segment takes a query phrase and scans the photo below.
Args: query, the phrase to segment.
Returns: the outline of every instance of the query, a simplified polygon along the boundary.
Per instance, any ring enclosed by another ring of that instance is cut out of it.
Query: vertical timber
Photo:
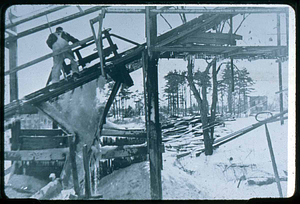
[[[144,56],[144,64],[146,72],[147,100],[147,134],[149,150],[150,170],[150,180],[151,198],[155,200],[162,200],[162,189],[161,176],[162,162],[161,139],[161,129],[159,121],[159,115],[158,92],[158,73],[157,69],[158,63],[158,57],[157,53],[150,52],[152,47],[155,43],[157,35],[157,19],[156,15],[150,14],[150,9],[157,8],[154,6],[147,6],[145,18],[146,18],[146,30],[147,48],[148,52]]]
[[[90,188],[91,184],[90,177],[89,160],[88,153],[88,148],[86,144],[83,147],[83,160],[85,176],[85,198],[87,199],[91,197],[91,190]]]
[[[80,196],[80,190],[78,180],[78,176],[76,162],[76,156],[74,140],[75,136],[73,135],[68,137],[69,153],[71,163],[73,179],[74,189],[75,193],[79,196]]]
[[[282,83],[282,64],[279,58],[278,65],[279,81],[279,96],[280,108],[280,112],[284,111],[283,110],[283,100]],[[280,30],[281,32],[280,21],[280,15],[278,12],[277,17],[277,45],[280,46],[281,44],[281,37]],[[284,120],[282,115],[280,118],[281,118],[281,125],[285,124],[284,123]]]
[[[9,68],[10,70],[17,66],[18,57],[17,52],[18,45],[17,43],[17,39],[8,42],[9,54]],[[18,100],[18,82],[17,73],[15,72],[16,73],[12,73],[9,75],[10,93],[10,102],[12,102],[16,100]],[[20,125],[21,127],[20,121],[16,121],[13,125],[11,129],[11,150],[17,150],[19,145],[19,139]],[[13,7],[12,6],[9,12],[9,18],[12,22],[14,18],[16,18],[12,12]],[[15,27],[10,28],[13,32],[17,32],[17,28]]]

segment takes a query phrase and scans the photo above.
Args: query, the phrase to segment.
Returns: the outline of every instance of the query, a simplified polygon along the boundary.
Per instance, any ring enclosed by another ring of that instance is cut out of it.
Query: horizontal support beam
[[[146,155],[147,153],[147,147],[146,143],[144,144],[138,145],[134,145],[116,146],[104,146],[100,148],[101,153],[96,154],[102,159],[111,159],[116,158],[133,156],[140,155]]]
[[[157,52],[203,52],[215,54],[220,54],[229,53],[233,51],[237,51],[237,49],[240,53],[241,54],[244,52],[246,52],[251,49],[251,53],[254,49],[260,50],[263,49],[267,51],[269,50],[271,52],[274,50],[279,49],[283,49],[287,47],[285,46],[238,46],[230,46],[232,47],[226,46],[200,46],[182,47],[168,46],[156,47],[156,46],[152,48],[152,51]]]
[[[231,37],[233,38],[231,39],[242,40],[242,36],[241,35],[225,33],[218,33],[206,32],[202,32],[196,31],[189,35],[189,36],[193,37],[206,38],[204,39],[209,38],[224,39],[229,40],[230,36]]]
[[[18,33],[18,35],[14,37],[13,36],[5,38],[6,43],[7,42],[11,41],[16,40],[19,38],[24,37],[26,36],[42,30],[47,29],[52,26],[55,26],[71,20],[78,18],[102,9],[103,8],[105,8],[102,6],[96,6],[89,9],[87,9],[83,12],[80,12],[64,17],[57,20],[52,21],[48,23],[43,24],[39,26],[26,30],[20,33]]]
[[[54,12],[68,7],[70,6],[56,6],[58,7],[47,9],[47,10],[36,14],[20,20],[16,21],[12,23],[10,23],[6,25],[5,24],[5,29],[10,29],[8,28],[14,27],[21,24],[37,18]]]
[[[29,150],[9,151],[5,151],[4,154],[4,160],[19,161],[47,161],[64,160],[69,151],[69,148],[55,148],[57,149],[37,150]]]
[[[145,9],[129,8],[131,9],[127,8],[113,8],[109,7],[111,8],[106,8],[105,11],[105,13],[129,13],[127,14],[135,13],[139,13],[143,14],[145,13]]]
[[[20,136],[59,136],[64,135],[64,132],[60,129],[21,129],[20,132]]]
[[[146,132],[145,131],[135,130],[125,130],[109,129],[103,129],[102,132],[101,136],[111,136],[128,137],[143,138],[147,138]]]
[[[151,9],[150,12],[155,13],[159,13],[178,14],[180,13],[191,14],[231,14],[258,13],[262,14],[265,13],[286,13],[288,9],[284,8],[271,8],[263,7],[265,8],[257,7],[258,8],[253,7],[249,8],[245,7],[244,8],[236,7],[229,7],[231,8],[226,7],[225,8],[207,9],[202,8],[194,9]]]
[[[29,62],[16,67],[11,69],[11,70],[5,72],[5,76],[6,75],[16,72],[33,65],[45,60],[54,56],[58,55],[71,49],[86,43],[94,39],[93,38],[92,36],[83,40],[68,46],[63,49],[59,50],[56,51],[38,58]]]

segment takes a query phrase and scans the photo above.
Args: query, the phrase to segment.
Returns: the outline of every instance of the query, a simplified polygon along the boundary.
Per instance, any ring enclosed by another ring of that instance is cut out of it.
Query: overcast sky
[[[243,40],[238,41],[236,45],[245,46],[259,46],[276,45],[277,41],[276,32],[276,14],[251,14],[244,22],[236,34],[243,36]],[[255,82],[253,95],[267,95],[272,101],[278,97],[275,93],[278,89],[278,64],[273,60],[258,60],[249,62],[248,60],[239,60],[234,62],[241,70],[244,66],[249,71],[251,76]],[[111,32],[140,43],[145,42],[145,18],[143,14],[106,14],[103,24],[103,28],[112,28]],[[21,98],[26,95],[45,86],[47,80],[53,63],[51,58],[18,72],[19,86],[19,97]],[[47,54],[51,52],[46,43],[47,38],[50,33],[50,29],[47,29],[19,39],[18,42],[18,65],[20,65]],[[60,25],[68,32],[75,37],[81,40],[93,35],[91,29],[89,22],[90,19],[98,16],[98,11],[80,18],[67,22]],[[159,86],[161,94],[164,87],[163,76],[173,69],[186,70],[187,61],[182,60],[159,60]],[[46,7],[45,5],[20,5],[16,7],[15,15],[21,17]],[[78,12],[78,8],[74,6],[48,15],[48,20],[52,21],[64,16]],[[18,33],[25,30],[47,22],[46,17],[42,17],[23,24],[17,27]],[[165,18],[173,28],[178,26],[182,23],[178,14],[164,14]],[[131,89],[133,91],[137,89],[142,90],[141,72],[137,71],[131,74],[135,84]],[[162,17],[158,15],[158,35],[170,30],[169,26]],[[288,62],[282,63],[283,77],[283,89],[288,88]],[[282,45],[286,45],[285,25],[285,15],[281,13],[281,41]],[[133,45],[113,39],[119,48],[119,52],[129,49]],[[8,77],[5,77],[5,103],[9,102],[8,85]],[[234,17],[234,30],[239,24],[242,18],[240,14]],[[8,70],[8,50],[5,48],[5,70]],[[196,66],[202,67],[206,65],[203,60],[198,60]],[[197,15],[187,15],[187,21],[193,18]],[[290,34],[292,25],[290,22]],[[56,27],[50,27],[54,31]]]

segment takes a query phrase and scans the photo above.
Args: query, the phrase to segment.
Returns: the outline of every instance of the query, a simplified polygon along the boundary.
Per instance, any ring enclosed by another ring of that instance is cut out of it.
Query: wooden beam
[[[19,97],[18,80],[17,73],[10,73],[9,78],[9,84],[10,102],[17,101]],[[16,41],[9,43],[8,47],[9,49],[9,70],[11,70],[18,65],[18,43],[16,39]],[[21,125],[21,121],[17,121],[11,125],[11,150],[17,150],[19,147],[19,134]],[[11,10],[9,10],[9,18],[11,21],[15,18],[16,18],[11,12]],[[12,32],[17,32],[17,31],[16,27],[11,27]]]
[[[64,135],[64,132],[60,129],[21,129],[20,131],[20,135],[23,136],[60,136]]]
[[[278,62],[278,68],[279,84],[279,92],[280,92],[279,96],[280,112],[284,111],[283,110],[283,96],[282,89],[283,91],[282,84],[282,64],[280,60]],[[277,14],[277,46],[281,46],[281,38],[280,31],[281,33],[280,18],[280,14]],[[283,116],[281,116],[281,122],[280,122],[282,126],[284,123]]]
[[[230,34],[226,33],[214,33],[208,32],[196,31],[192,33],[189,37],[198,37],[207,39],[211,38],[224,39],[228,40],[230,36]],[[236,40],[241,40],[244,38],[240,35],[234,34],[232,34],[232,38]]]
[[[161,133],[161,129],[159,121],[159,114],[158,91],[158,57],[157,53],[153,53],[150,48],[155,45],[157,38],[157,19],[156,15],[150,15],[150,9],[154,9],[157,7],[146,7],[146,35],[148,51],[144,56],[146,58],[143,60],[145,68],[147,71],[147,111],[148,111],[146,120],[147,128],[147,134],[149,149],[150,171],[150,180],[151,198],[155,200],[162,200],[162,189],[161,174],[162,164]]]
[[[102,134],[103,126],[106,122],[106,117],[113,102],[121,86],[121,82],[120,81],[116,81],[114,85],[110,95],[107,101],[99,122],[99,124],[97,128],[98,134],[96,136],[100,137]]]
[[[112,14],[114,13],[119,14],[117,13],[127,14],[131,14],[135,13],[139,14],[143,14],[145,13],[145,9],[131,8],[113,8],[109,7],[111,8],[105,8],[107,14],[108,13],[112,13]]]
[[[74,14],[55,20],[51,22],[47,23],[41,25],[19,33],[18,34],[16,37],[9,37],[5,38],[5,41],[14,41],[18,39],[19,38],[24,37],[31,34],[35,33],[42,30],[50,28],[48,27],[51,26],[55,26],[71,20],[81,17],[94,12],[103,9],[101,8],[105,8],[102,6],[94,6],[93,8],[87,9],[82,13],[83,12],[78,12]]]
[[[141,155],[146,155],[147,153],[147,146],[146,144],[142,144],[140,145],[134,145],[116,146],[104,146],[100,148],[101,152],[100,151],[101,157],[101,159],[110,159],[117,158],[134,156]]]
[[[267,125],[266,123],[265,125],[265,129],[267,140],[269,150],[272,163],[273,171],[274,171],[275,179],[277,184],[278,192],[279,190],[279,195],[282,199],[283,197],[282,189],[280,184],[280,180],[277,167],[275,158],[273,149],[271,139]]]
[[[94,39],[93,38],[92,36],[83,40],[68,46],[60,50],[58,50],[49,54],[43,56],[31,61],[26,63],[19,66],[15,65],[13,68],[8,71],[5,72],[5,75],[11,74],[16,72],[33,65],[45,60],[54,56],[58,55],[71,49],[86,43]]]
[[[90,186],[91,188],[90,174],[89,163],[88,148],[86,144],[83,147],[82,152],[83,150],[83,160],[85,176],[85,197],[86,199],[90,198],[91,194],[91,191]]]
[[[9,151],[5,151],[4,154],[4,160],[19,161],[48,161],[63,160],[65,159],[68,152],[69,152],[68,148],[55,148],[57,149],[38,150],[29,150]]]
[[[204,20],[203,18],[202,22],[197,24],[193,26],[187,27],[186,29],[179,33],[173,33],[173,35],[163,40],[159,40],[159,42],[156,46],[160,47],[168,44],[185,36],[186,36],[192,32],[199,30],[203,31],[203,32],[208,30],[215,25],[218,20],[220,17],[216,15],[212,16],[210,16],[206,19]],[[186,24],[183,25],[187,25],[187,22]]]
[[[69,137],[68,139],[70,160],[72,169],[73,183],[75,192],[79,197],[80,195],[80,191],[78,179],[78,175],[76,161],[76,156],[75,147],[74,140],[73,142],[74,137]]]
[[[25,150],[40,150],[45,149],[62,148],[67,147],[68,136],[20,136],[20,141],[21,145],[20,149]]]
[[[54,12],[68,7],[70,6],[56,6],[56,7],[48,9],[47,10],[36,14],[20,20],[16,21],[12,23],[10,23],[6,25],[5,24],[5,29],[10,29],[8,28],[14,27],[21,24],[29,21],[43,16]]]
[[[284,110],[283,112],[276,114],[271,117],[259,122],[253,124],[242,129],[229,134],[223,137],[215,139],[213,146],[213,147],[217,147],[234,139],[240,136],[265,124],[268,123],[272,122],[282,115],[288,113],[288,110]]]
[[[210,37],[212,38],[204,38],[196,36],[191,36],[181,39],[177,42],[176,43],[184,45],[191,44],[203,44],[207,45],[208,44],[223,45],[228,44],[228,39],[221,39]],[[232,45],[236,45],[236,41],[234,39],[231,44]]]
[[[21,105],[30,104],[34,104],[35,106],[40,103],[48,100],[54,97],[56,97],[68,91],[80,86],[93,80],[98,78],[100,74],[98,68],[98,64],[96,64],[88,69],[82,72],[82,77],[77,81],[72,83],[65,81],[60,81],[60,87],[50,92],[49,91],[49,87],[44,88],[26,96],[22,100],[18,101],[11,102],[10,104],[5,105],[5,117],[6,119],[12,116],[17,113],[18,108]],[[113,73],[118,71],[119,66],[123,66],[134,61],[135,60],[139,59],[141,55],[141,51],[144,50],[144,46],[131,49],[127,52],[119,53],[124,57],[111,61],[112,63],[105,68]],[[140,66],[134,66],[128,70],[131,72],[140,68]],[[108,74],[112,74],[109,71]]]
[[[245,8],[239,7],[229,7],[225,8],[207,9],[204,8],[190,9],[151,9],[150,12],[158,14],[159,13],[178,14],[178,13],[201,14],[234,14],[253,13],[267,14],[272,13],[286,13],[286,9],[284,8],[280,8],[272,7],[274,8],[266,7],[256,7],[258,8],[252,7],[243,7]]]
[[[212,54],[229,54],[232,52],[234,52],[238,54],[246,54],[249,52],[253,52],[253,53],[257,52],[257,54],[262,54],[258,51],[262,51],[268,55],[268,51],[271,55],[274,50],[286,49],[286,46],[230,46],[232,47],[226,46],[214,46],[200,45],[195,46],[197,45],[189,47],[188,46],[184,47],[176,46],[172,46],[152,47],[152,51],[157,52],[191,52],[189,53],[198,52],[202,52]]]
[[[147,136],[145,132],[146,131],[136,130],[120,130],[114,129],[116,130],[112,129],[103,129],[101,135],[104,136],[113,136],[126,137],[143,138],[147,138]]]

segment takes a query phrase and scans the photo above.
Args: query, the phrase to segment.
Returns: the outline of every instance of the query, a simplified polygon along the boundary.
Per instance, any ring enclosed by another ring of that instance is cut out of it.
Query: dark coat
[[[75,43],[79,41],[79,40],[75,38],[66,32],[63,31],[61,35],[61,37],[67,41],[68,42],[72,41],[70,42]],[[53,45],[57,40],[57,36],[53,33],[51,33],[48,38],[46,42],[50,49],[51,47],[51,50]]]

